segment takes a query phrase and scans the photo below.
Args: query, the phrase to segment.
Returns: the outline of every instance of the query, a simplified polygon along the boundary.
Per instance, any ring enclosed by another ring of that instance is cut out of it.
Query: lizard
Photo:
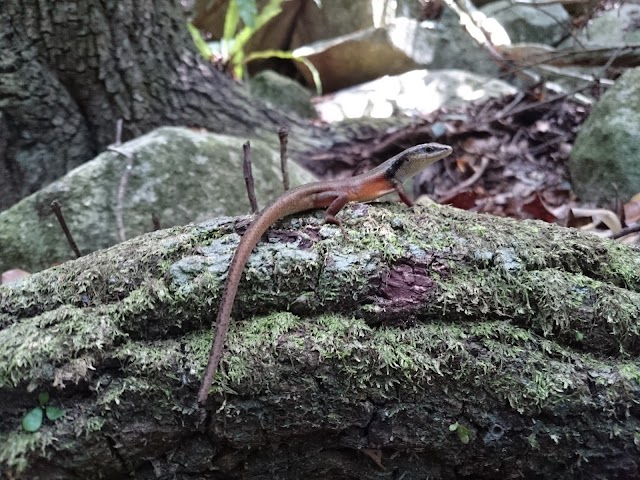
[[[433,163],[451,154],[452,150],[450,146],[434,143],[426,143],[409,148],[382,163],[378,166],[362,174],[348,178],[309,183],[287,191],[260,212],[245,232],[235,252],[229,267],[222,295],[215,325],[215,331],[206,369],[198,394],[198,402],[204,405],[222,356],[225,338],[229,327],[233,305],[244,268],[252,251],[266,231],[277,221],[286,216],[314,209],[325,208],[325,222],[341,226],[341,222],[335,215],[350,201],[364,202],[373,200],[396,190],[404,204],[412,207],[412,202],[404,191],[402,184]]]

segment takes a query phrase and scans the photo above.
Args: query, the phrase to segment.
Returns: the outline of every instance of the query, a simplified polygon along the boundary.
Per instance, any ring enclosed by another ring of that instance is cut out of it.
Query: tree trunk
[[[203,60],[195,50],[186,26],[187,19],[179,2],[170,0],[147,2],[135,0],[63,0],[45,3],[34,0],[4,0],[0,6],[0,115],[0,169],[7,177],[1,184],[0,210],[91,158],[115,141],[117,120],[123,120],[122,141],[128,140],[163,125],[185,125],[252,138],[269,134],[275,139],[278,126],[287,125],[298,136],[292,146],[293,156],[300,154],[319,131],[291,115],[268,108],[261,101],[250,96],[244,88]]]
[[[223,362],[206,410],[195,406],[195,396],[211,339],[211,327],[229,260],[238,240],[234,221],[227,219],[155,232],[34,275],[21,284],[0,288],[0,477],[25,479],[122,478],[130,473],[137,478],[323,479],[470,478],[639,478],[640,392],[640,253],[638,249],[546,224],[480,216],[445,207],[414,208],[355,205],[341,213],[348,238],[337,227],[321,225],[320,215],[292,219],[269,232],[270,241],[259,244],[246,269]],[[49,392],[48,405],[65,408],[64,418],[46,421],[35,434],[21,431],[22,416],[38,405],[37,393]]]

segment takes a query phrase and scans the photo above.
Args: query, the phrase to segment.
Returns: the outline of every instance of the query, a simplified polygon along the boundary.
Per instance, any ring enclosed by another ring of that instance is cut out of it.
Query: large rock
[[[634,4],[623,4],[603,13],[599,16],[592,20],[588,26],[563,43],[563,47],[581,49],[617,46],[635,45],[640,44],[640,28],[637,27],[640,23],[640,5]]]
[[[584,200],[599,202],[611,201],[618,198],[624,201],[636,193],[640,192],[640,67],[628,71],[619,78],[614,86],[606,92],[594,107],[589,117],[582,127],[576,139],[570,160],[570,169],[574,190]]]
[[[500,69],[498,64],[492,60],[488,53],[475,42],[461,23],[459,16],[446,7],[439,22],[435,27],[438,39],[435,45],[435,52],[433,60],[429,65],[429,69],[460,69],[489,76],[496,77],[500,75]],[[425,25],[429,22],[421,22]]]
[[[419,22],[406,18],[397,18],[386,27],[372,28],[335,38],[331,40],[318,42],[296,49],[293,53],[310,61],[319,72],[322,82],[323,91],[331,92],[378,78],[385,75],[398,74],[424,67],[433,61],[438,36],[435,30],[422,27]],[[309,69],[303,64],[297,61],[296,65],[308,84],[312,86],[313,82]]]
[[[412,116],[428,114],[444,106],[453,107],[470,101],[480,101],[490,98],[515,93],[517,89],[505,82],[461,70],[443,70],[437,71],[415,70],[396,76],[388,76],[328,95],[318,98],[315,105],[319,115],[325,121],[337,121],[365,116],[384,118],[399,114]]]
[[[550,44],[556,43],[564,37],[571,27],[571,19],[563,6],[559,4],[541,5],[516,5],[506,0],[500,0],[488,4],[480,9],[483,14],[498,21],[508,34],[512,43],[527,42]]]
[[[265,100],[276,108],[284,111],[293,112],[303,118],[311,118],[316,116],[315,111],[311,103],[312,93],[295,80],[270,70],[264,70],[249,80],[249,87],[252,94]]]
[[[253,34],[246,47],[246,53],[271,49],[292,50],[302,45],[347,34],[374,26],[374,22],[372,4],[371,0],[323,0],[320,7],[316,2],[305,0],[289,0],[282,3],[282,11],[264,26]],[[197,2],[207,10],[196,10],[195,25],[207,31],[216,39],[220,39],[223,34],[227,1],[221,2]],[[270,0],[258,0],[257,7],[259,12],[268,4]]]
[[[322,0],[320,9],[315,1],[301,0],[302,6],[297,8],[298,21],[294,30],[291,34],[292,49],[316,40],[331,38],[374,26],[373,9],[371,0],[351,0],[347,2],[343,0]],[[284,2],[283,7],[288,3]]]
[[[244,214],[249,211],[242,169],[242,145],[245,139],[178,128],[159,129],[120,146],[119,150],[132,156],[132,166],[123,195],[118,194],[127,162],[126,156],[108,150],[0,214],[0,271],[17,268],[35,271],[72,258],[73,254],[50,208],[52,200],[59,199],[67,223],[82,253],[88,253],[120,242],[116,216],[122,217],[127,239],[152,230],[152,213],[157,215],[163,228],[176,225],[202,221],[215,216]],[[273,146],[260,141],[252,141],[252,160],[256,194],[261,207],[282,193],[276,134]],[[291,183],[295,185],[314,180],[311,174],[289,162]]]

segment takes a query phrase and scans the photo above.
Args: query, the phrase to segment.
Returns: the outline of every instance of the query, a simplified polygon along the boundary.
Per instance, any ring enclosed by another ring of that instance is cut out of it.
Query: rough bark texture
[[[640,253],[637,249],[538,222],[518,222],[438,207],[414,209],[359,205],[343,212],[348,239],[336,227],[320,225],[320,215],[290,220],[269,234],[269,242],[260,243],[247,267],[223,364],[206,411],[196,408],[194,400],[211,338],[210,327],[229,260],[238,239],[229,220],[158,231],[38,274],[20,285],[0,288],[0,458],[2,473],[30,479],[119,478],[132,472],[136,478],[375,479],[418,478],[636,478],[640,473],[640,360]],[[49,404],[66,408],[66,416],[31,434],[21,431],[20,420],[34,405],[38,391],[50,392]]]
[[[5,0],[0,5],[0,124],[0,172],[7,171],[8,181],[0,187],[9,186],[0,198],[0,210],[91,158],[115,141],[116,122],[121,118],[124,123],[122,139],[127,140],[162,125],[182,125],[207,128],[215,132],[243,135],[253,138],[270,134],[275,140],[277,127],[287,124],[296,134],[297,141],[292,143],[292,155],[300,154],[318,130],[287,114],[269,109],[261,101],[250,96],[246,90],[200,58],[186,28],[187,21],[179,1],[105,0],[38,2],[34,0]]]

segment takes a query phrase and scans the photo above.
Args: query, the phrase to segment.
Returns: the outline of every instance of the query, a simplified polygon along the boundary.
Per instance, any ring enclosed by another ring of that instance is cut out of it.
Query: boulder
[[[613,201],[618,199],[624,201],[640,191],[640,67],[626,71],[617,81],[615,85],[606,92],[594,107],[576,138],[570,160],[570,170],[574,191],[584,200],[600,203]]]
[[[53,200],[58,200],[69,228],[80,250],[84,254],[116,244],[124,238],[134,237],[153,229],[152,216],[156,215],[162,228],[207,220],[212,217],[247,213],[249,209],[242,169],[244,139],[182,128],[164,127],[117,147],[119,152],[106,151],[0,214],[0,271],[16,268],[37,271],[75,257],[50,207]],[[282,193],[276,134],[272,146],[258,140],[252,143],[252,160],[256,194],[261,207]],[[289,161],[289,172],[292,185],[313,181],[314,176]],[[124,189],[122,185],[129,160],[131,164]]]

